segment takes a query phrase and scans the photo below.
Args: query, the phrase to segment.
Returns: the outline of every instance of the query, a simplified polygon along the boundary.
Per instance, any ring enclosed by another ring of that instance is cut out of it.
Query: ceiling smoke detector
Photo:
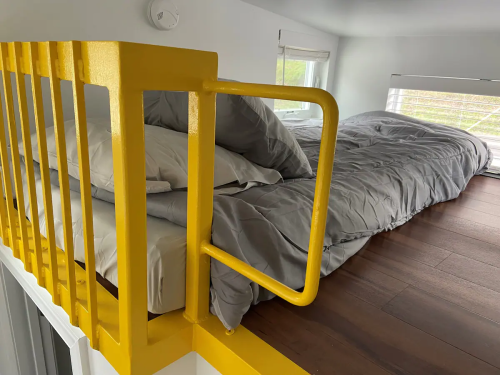
[[[148,10],[148,17],[153,26],[160,30],[168,30],[172,29],[176,27],[179,21],[179,12],[175,4],[170,0],[153,0],[149,3]]]

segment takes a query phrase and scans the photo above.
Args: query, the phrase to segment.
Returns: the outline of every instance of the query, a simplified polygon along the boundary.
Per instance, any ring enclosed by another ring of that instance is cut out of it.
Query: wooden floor
[[[321,281],[319,294],[314,303],[307,307],[295,307],[277,298],[257,305],[246,314],[242,324],[312,374],[500,374],[500,180],[486,177],[475,177],[458,199],[428,208],[404,225],[393,231],[374,236],[365,247],[338,270]]]

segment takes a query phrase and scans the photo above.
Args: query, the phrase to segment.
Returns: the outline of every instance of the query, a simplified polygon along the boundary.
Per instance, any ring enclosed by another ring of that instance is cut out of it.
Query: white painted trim
[[[43,314],[46,319],[59,334],[70,349],[73,375],[107,375],[116,374],[116,372],[100,352],[94,350],[89,347],[88,339],[80,329],[71,325],[68,317],[64,310],[60,307],[53,305],[50,293],[38,285],[35,276],[25,271],[21,261],[13,257],[10,249],[0,243],[0,260],[3,264],[7,268]],[[158,372],[157,375],[218,375],[218,372],[195,352],[191,352]],[[20,375],[19,372],[10,372],[5,375]],[[2,290],[0,290],[0,309],[2,300]]]
[[[91,375],[89,356],[88,352],[89,348],[88,339],[85,337],[81,337],[71,348],[70,346],[70,351],[73,375]]]
[[[27,314],[28,326],[30,332],[31,340],[31,348],[33,352],[34,359],[36,372],[36,375],[47,375],[47,370],[42,339],[42,334],[39,317],[39,312],[36,306],[24,291],[24,296]]]
[[[16,354],[17,363],[20,375],[32,375],[36,373],[35,362],[31,348],[31,337],[28,325],[28,319],[23,289],[11,273],[4,268],[2,273],[3,277],[3,281],[5,295],[10,318],[10,325],[12,333]]]
[[[19,260],[13,257],[11,249],[0,243],[0,261],[10,272],[19,283],[26,293],[31,299],[70,349],[73,371],[74,375],[90,375],[89,355],[87,349],[87,338],[81,329],[70,324],[68,314],[59,306],[52,304],[52,297],[46,289],[39,286],[35,276],[25,271],[23,263]]]
[[[43,347],[45,358],[47,372],[52,375],[59,375],[57,365],[55,349],[54,344],[53,331],[51,326],[45,316],[40,316],[40,324]]]
[[[390,88],[445,92],[492,96],[500,96],[500,80],[490,80],[463,78],[443,77],[421,76],[398,74],[393,74],[390,79]]]
[[[8,302],[6,288],[4,280],[4,273],[3,266],[0,262],[0,341],[2,354],[0,352],[0,375],[19,375],[20,373],[16,351],[12,325],[10,317],[10,312],[8,306]]]
[[[34,303],[47,319],[52,326],[58,333],[69,348],[76,344],[80,338],[86,336],[80,328],[72,326],[69,322],[69,318],[65,311],[59,306],[54,305],[52,301],[52,297],[46,289],[39,286],[34,275],[25,271],[23,264],[20,260],[13,257],[11,249],[0,243],[0,260],[7,268],[19,283]]]

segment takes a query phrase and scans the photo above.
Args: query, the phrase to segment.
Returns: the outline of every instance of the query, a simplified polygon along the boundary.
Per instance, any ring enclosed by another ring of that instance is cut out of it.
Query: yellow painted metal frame
[[[12,248],[13,253],[51,294],[54,304],[64,307],[72,324],[80,327],[89,338],[92,347],[99,350],[120,374],[153,374],[194,349],[224,374],[303,374],[303,370],[241,326],[230,336],[216,317],[209,315],[210,256],[215,258],[295,305],[306,305],[314,300],[318,290],[327,207],[338,123],[338,108],[332,96],[320,89],[249,84],[217,81],[218,58],[215,53],[121,42],[15,42],[0,44],[0,68],[2,72],[15,184],[18,200],[18,212],[13,207],[10,170],[4,167],[2,171],[5,200],[0,198],[0,233],[4,243]],[[300,294],[209,243],[212,219],[215,128],[215,97],[217,93],[238,94],[318,103],[323,109],[324,123],[313,212],[305,287]],[[147,322],[147,283],[145,157],[143,107],[144,90],[190,91],[186,306],[185,311],[174,311]],[[83,84],[106,86],[110,92],[119,286],[120,297],[118,301],[95,280],[95,272],[88,147]],[[67,167],[64,162],[66,155],[60,80],[72,81],[77,133],[84,231],[86,270],[74,263]],[[65,252],[55,246],[53,219],[41,85],[41,77],[49,77],[50,83],[59,167]],[[24,77],[31,74],[44,203],[47,222],[47,239],[39,234],[32,156]],[[20,116],[32,221],[25,220],[17,133],[12,94],[11,73],[15,74]],[[0,158],[3,166],[8,164],[7,143],[0,104]]]

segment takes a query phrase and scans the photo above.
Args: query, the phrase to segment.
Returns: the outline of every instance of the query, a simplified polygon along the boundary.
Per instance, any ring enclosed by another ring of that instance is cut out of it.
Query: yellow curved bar
[[[310,304],[316,297],[319,285],[324,237],[335,149],[339,117],[338,107],[334,98],[327,92],[322,89],[245,83],[214,81],[206,81],[203,86],[204,90],[219,93],[254,96],[277,99],[314,102],[322,107],[324,120],[318,167],[312,218],[305,283],[303,292],[297,292],[218,248],[207,243],[202,244],[202,251],[247,277],[282,298],[295,305],[304,306]]]

